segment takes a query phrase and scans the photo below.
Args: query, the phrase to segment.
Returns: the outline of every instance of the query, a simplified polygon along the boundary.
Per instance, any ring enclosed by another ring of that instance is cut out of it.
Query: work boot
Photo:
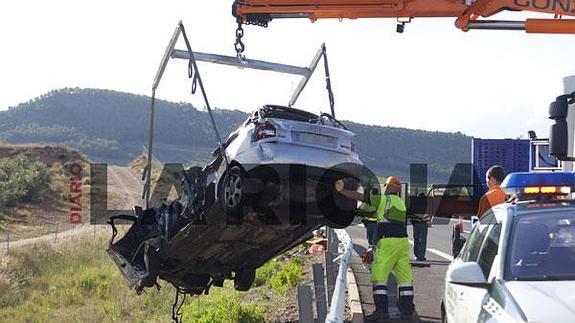
[[[374,300],[376,308],[375,311],[365,317],[365,321],[378,322],[384,321],[389,319],[388,306],[388,300],[386,295],[374,294]]]
[[[412,320],[413,316],[413,314],[407,314],[401,313],[400,318],[402,320]]]
[[[390,318],[388,313],[381,313],[376,310],[370,314],[365,316],[364,320],[367,322],[383,322],[389,320]]]
[[[409,320],[413,316],[414,308],[413,298],[414,300],[413,292],[414,294],[412,283],[404,283],[399,285],[399,307],[401,314],[401,319],[405,320]]]

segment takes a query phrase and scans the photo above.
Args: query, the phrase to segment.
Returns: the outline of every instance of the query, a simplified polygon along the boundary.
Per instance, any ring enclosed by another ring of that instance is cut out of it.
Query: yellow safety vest
[[[376,214],[379,222],[389,222],[402,224],[406,225],[407,221],[406,220],[406,207],[404,203],[399,196],[390,194],[386,195],[376,195],[373,199],[377,204],[374,203],[373,205],[377,205],[377,209]]]

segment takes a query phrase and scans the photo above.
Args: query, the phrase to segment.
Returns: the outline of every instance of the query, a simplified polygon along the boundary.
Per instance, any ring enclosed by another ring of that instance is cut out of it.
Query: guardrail
[[[353,247],[352,240],[346,231],[341,229],[337,229],[333,232],[337,235],[338,240],[343,244],[343,253],[333,261],[339,260],[339,268],[337,277],[335,281],[335,285],[333,290],[333,294],[331,298],[330,308],[325,322],[335,323],[338,322],[343,322],[345,318],[345,303],[347,283],[347,272],[350,266],[352,250]],[[328,230],[328,235],[332,229]]]

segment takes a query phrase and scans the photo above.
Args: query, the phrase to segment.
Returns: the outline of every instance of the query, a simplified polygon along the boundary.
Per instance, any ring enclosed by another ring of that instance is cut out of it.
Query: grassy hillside
[[[84,322],[170,322],[175,289],[167,283],[160,281],[161,290],[149,289],[139,296],[128,287],[120,273],[104,251],[110,234],[109,230],[98,230],[94,236],[90,233],[61,240],[57,243],[47,242],[15,249],[8,255],[0,255],[0,322]],[[293,256],[287,260],[276,262],[272,261],[258,272],[258,282],[250,291],[243,293],[234,291],[232,284],[228,283],[222,288],[213,287],[207,296],[188,298],[182,309],[184,322],[237,322],[252,323],[284,319],[292,319],[295,306],[295,286],[303,277],[302,256]],[[309,263],[311,258],[307,256],[305,262]]]
[[[95,161],[122,164],[127,164],[139,155],[147,141],[149,97],[113,91],[76,88],[54,91],[5,111],[0,111],[0,140],[16,143],[41,142],[62,143],[78,149]],[[407,178],[410,163],[428,163],[430,180],[447,181],[454,163],[469,162],[471,138],[460,133],[446,133],[390,127],[371,126],[349,122],[344,122],[358,135],[358,150],[365,163],[375,172],[382,175],[396,174]],[[160,101],[157,106],[155,155],[162,161],[183,163],[193,160],[206,160],[215,146],[215,139],[207,112],[200,111],[189,104]],[[221,132],[226,135],[248,117],[243,111],[215,109],[215,118]]]

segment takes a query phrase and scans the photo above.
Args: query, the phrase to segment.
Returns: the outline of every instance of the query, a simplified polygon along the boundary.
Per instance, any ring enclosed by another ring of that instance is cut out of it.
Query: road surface
[[[446,269],[451,260],[451,244],[452,226],[457,222],[447,219],[434,219],[434,224],[429,230],[426,256],[430,267],[413,267],[416,314],[411,322],[441,322],[440,308],[443,285]],[[354,251],[351,264],[358,286],[364,314],[370,314],[374,309],[369,269],[361,263],[360,256],[368,244],[365,235],[365,229],[362,224],[354,224],[346,229],[354,242]],[[413,241],[412,227],[408,226],[409,242]],[[464,222],[465,230],[470,231],[470,222]],[[413,257],[413,249],[409,254]]]

